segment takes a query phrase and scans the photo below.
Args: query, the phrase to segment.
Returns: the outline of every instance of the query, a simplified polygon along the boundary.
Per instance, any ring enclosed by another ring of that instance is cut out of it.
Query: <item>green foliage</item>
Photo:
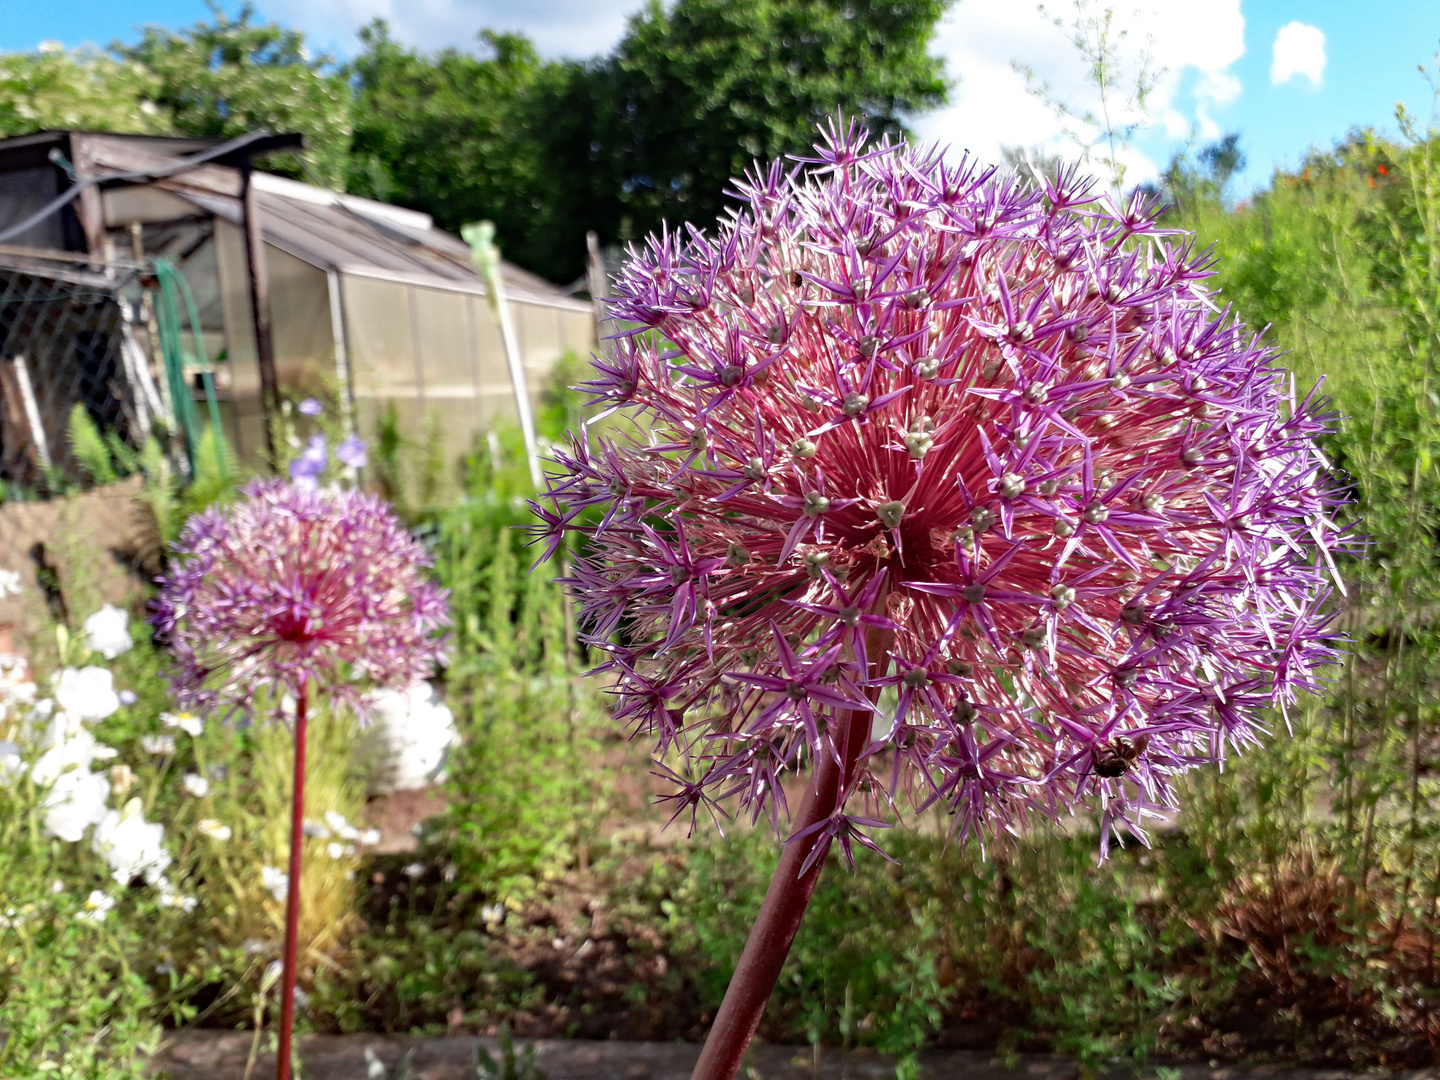
[[[538,883],[566,870],[593,836],[600,796],[592,732],[599,719],[594,690],[576,678],[576,660],[567,644],[569,629],[561,593],[546,574],[525,571],[525,535],[516,529],[530,518],[523,505],[481,496],[443,513],[435,520],[437,572],[450,591],[454,628],[453,662],[446,675],[451,700],[466,739],[451,768],[452,805],[439,826],[465,883],[509,902],[532,896]]]
[[[364,32],[366,50],[352,65],[359,89],[351,189],[424,209],[450,230],[481,217],[496,221],[506,256],[559,281],[575,277],[582,270],[585,232],[593,228],[607,244],[640,237],[665,222],[713,222],[725,203],[724,189],[755,160],[808,151],[818,122],[840,110],[867,117],[876,133],[903,131],[904,117],[941,104],[947,89],[941,62],[926,53],[947,0],[741,0],[683,0],[673,5],[653,4],[632,18],[627,34],[611,55],[587,63],[541,62],[528,42],[513,35],[482,34],[490,56],[478,59],[450,49],[428,58],[395,44],[381,22]]]
[[[669,7],[653,2],[631,20],[628,32],[605,67],[611,128],[602,136],[619,184],[617,209],[630,218],[634,236],[656,229],[661,221],[709,223],[721,214],[729,181],[758,161],[807,150],[815,138],[815,126],[840,108],[865,117],[875,134],[904,132],[904,116],[943,104],[947,88],[941,61],[927,54],[929,39],[947,4],[942,0],[866,0],[857,4],[824,0],[682,0]],[[615,221],[606,235],[615,239]]]
[[[0,54],[0,136],[11,136],[49,128],[72,128],[133,133],[164,133],[168,128],[167,117],[155,103],[160,81],[140,64],[88,48],[69,52],[45,44],[38,51]]]
[[[84,404],[77,402],[73,407],[69,418],[68,435],[72,455],[93,481],[98,484],[113,483],[118,477],[112,458],[111,448],[89,414]]]
[[[0,990],[6,1038],[0,1049],[0,1077],[28,1078],[40,1075],[70,1078],[144,1077],[148,1058],[160,1041],[155,994],[134,964],[145,949],[146,925],[155,916],[154,905],[123,897],[118,908],[101,917],[85,903],[91,889],[106,887],[99,860],[66,844],[41,837],[36,829],[39,793],[26,782],[0,783],[0,879],[5,882],[3,915],[0,919]]]
[[[114,51],[156,80],[154,99],[176,134],[230,138],[256,129],[302,132],[308,141],[300,163],[304,177],[323,186],[341,188],[345,177],[351,132],[351,99],[347,81],[326,56],[311,57],[300,33],[273,23],[256,23],[252,6],[244,3],[233,20],[212,0],[212,21],[176,31],[148,25],[136,46],[114,46]]]
[[[356,92],[355,127],[348,183],[351,191],[384,200],[397,199],[430,213],[453,229],[464,223],[487,217],[503,222],[510,236],[523,237],[536,228],[544,210],[536,207],[533,190],[541,166],[523,108],[545,67],[531,44],[521,36],[484,32],[480,36],[492,55],[484,58],[451,47],[429,58],[394,42],[385,23],[378,20],[360,32],[366,50],[350,65]]]
[[[948,970],[942,978],[941,958],[946,954],[947,926],[958,914],[949,903],[956,890],[944,872],[958,869],[953,857],[938,865],[939,844],[906,831],[893,837],[898,866],[865,855],[854,877],[835,865],[824,871],[767,1010],[766,1029],[771,1036],[832,1045],[858,1042],[904,1058],[921,1048],[940,1026],[952,992]],[[683,864],[659,860],[647,876],[618,883],[610,902],[617,918],[659,923],[670,954],[696,982],[702,1003],[711,1009],[719,1004],[779,857],[774,837],[764,829],[721,838],[709,837],[689,848]]]
[[[1213,200],[1193,202],[1182,219],[1216,244],[1220,283],[1232,305],[1254,325],[1269,324],[1302,390],[1323,374],[1339,423],[1328,449],[1355,489],[1354,514],[1371,543],[1365,557],[1343,567],[1350,595],[1341,604],[1341,623],[1355,647],[1326,707],[1308,723],[1320,726],[1312,758],[1290,761],[1288,786],[1274,793],[1277,843],[1283,846],[1317,797],[1332,800],[1333,828],[1323,830],[1321,853],[1342,859],[1347,878],[1368,884],[1377,870],[1395,874],[1393,903],[1426,911],[1433,902],[1440,865],[1440,785],[1431,766],[1440,736],[1440,708],[1430,671],[1440,635],[1433,613],[1440,594],[1440,479],[1432,463],[1440,449],[1440,198],[1440,132],[1421,132],[1402,114],[1405,142],[1392,143],[1360,131],[1328,153],[1314,153],[1295,174],[1279,173],[1253,204],[1228,212]]]

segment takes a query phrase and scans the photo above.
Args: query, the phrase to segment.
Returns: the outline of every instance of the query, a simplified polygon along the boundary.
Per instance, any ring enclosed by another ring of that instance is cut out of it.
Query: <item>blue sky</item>
[[[1221,128],[1238,131],[1250,162],[1241,183],[1246,187],[1266,182],[1275,163],[1294,166],[1310,145],[1329,146],[1352,127],[1370,125],[1394,131],[1394,104],[1401,100],[1424,121],[1431,115],[1431,93],[1416,68],[1422,62],[1433,68],[1432,56],[1440,47],[1440,4],[1410,0],[1275,0],[1244,4],[1246,53],[1233,68],[1244,89],[1234,103],[1216,110],[1215,117]],[[1320,28],[1325,34],[1327,63],[1318,89],[1302,77],[1274,87],[1270,78],[1273,42],[1280,27],[1296,20]]]
[[[1167,69],[1148,125],[1136,137],[1130,176],[1135,180],[1157,167],[1194,131],[1201,142],[1218,132],[1238,130],[1249,164],[1236,185],[1240,195],[1264,182],[1276,165],[1294,166],[1310,145],[1328,146],[1353,126],[1370,125],[1392,130],[1394,105],[1399,99],[1426,118],[1431,96],[1415,68],[1440,48],[1440,3],[1419,0],[1133,0],[1142,13],[1125,45],[1133,55],[1148,36],[1154,57]],[[1025,61],[1077,108],[1088,103],[1076,58],[1053,26],[1046,25],[1027,1],[960,0],[941,28],[935,47],[960,79],[951,107],[920,122],[921,134],[992,157],[1002,142],[1065,147],[1054,115],[1027,94],[1008,61]],[[605,50],[622,34],[626,16],[641,5],[632,0],[258,0],[259,12],[304,30],[315,47],[343,55],[356,48],[355,29],[376,16],[389,18],[398,38],[426,48],[468,45],[482,26],[525,31],[550,55],[584,55]],[[184,25],[209,16],[203,0],[8,0],[0,31],[0,49],[33,49],[41,40],[59,40],[68,46],[134,39],[139,24]],[[1288,31],[1302,70],[1277,86],[1271,81],[1276,36],[1292,22],[1303,26]],[[1065,0],[1051,0],[1054,11],[1068,10]],[[1130,0],[1116,0],[1117,13],[1127,11]],[[1317,68],[1317,42],[1323,50],[1324,66]]]

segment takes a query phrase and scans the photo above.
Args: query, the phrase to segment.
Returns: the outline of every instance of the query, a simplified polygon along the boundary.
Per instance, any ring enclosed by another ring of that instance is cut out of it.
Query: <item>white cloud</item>
[[[528,0],[522,5],[509,0],[263,0],[257,5],[264,16],[302,30],[317,47],[348,56],[358,50],[356,31],[378,17],[389,22],[393,37],[407,45],[426,50],[454,47],[464,50],[474,49],[479,30],[520,31],[530,38],[543,56],[585,58],[607,51],[623,34],[627,17],[644,6],[641,0]]]
[[[1321,85],[1327,60],[1325,35],[1318,27],[1297,21],[1293,21],[1280,28],[1275,37],[1272,50],[1271,83],[1281,85],[1297,77],[1305,77],[1315,88]]]
[[[960,79],[949,107],[920,119],[916,125],[925,138],[967,149],[984,160],[998,160],[1002,146],[1040,146],[1068,157],[1078,156],[1081,148],[1064,134],[1065,126],[1053,111],[1027,91],[1025,80],[1012,69],[1011,61],[1024,63],[1075,111],[1099,113],[1098,95],[1089,83],[1085,63],[1058,28],[1043,15],[1032,0],[992,3],[981,0],[962,0],[940,25],[933,51],[946,57],[949,71]],[[1242,87],[1231,68],[1244,54],[1244,23],[1239,0],[1216,0],[1202,5],[1190,0],[1154,0],[1149,10],[1116,13],[1116,27],[1127,32],[1118,47],[1131,84],[1147,47],[1153,68],[1162,70],[1148,103],[1148,121],[1172,140],[1186,137],[1193,130],[1202,138],[1215,138],[1221,130],[1212,117],[1214,109],[1234,101]],[[1157,176],[1158,164],[1134,146],[1120,157],[1127,167],[1126,185]],[[1050,7],[1063,18],[1073,11],[1069,4]],[[1127,91],[1122,78],[1119,97],[1122,107]]]

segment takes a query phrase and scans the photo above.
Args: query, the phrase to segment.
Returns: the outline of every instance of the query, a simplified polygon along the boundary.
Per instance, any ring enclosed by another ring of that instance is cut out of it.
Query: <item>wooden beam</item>
[[[102,268],[106,261],[105,241],[106,233],[103,200],[99,188],[90,184],[79,194],[75,209],[86,243],[92,266]],[[70,138],[70,148],[76,181],[87,179],[97,173],[96,165],[87,136],[82,133],[71,133]]]
[[[266,454],[272,471],[278,468],[273,419],[279,414],[279,387],[274,354],[268,279],[263,234],[256,189],[252,182],[252,167],[248,158],[242,166],[242,209],[252,318],[260,381],[260,391]]]

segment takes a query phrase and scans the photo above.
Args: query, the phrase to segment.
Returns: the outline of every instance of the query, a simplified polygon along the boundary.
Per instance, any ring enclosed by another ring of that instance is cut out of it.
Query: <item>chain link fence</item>
[[[90,269],[85,262],[0,253],[0,479],[13,488],[41,491],[54,489],[66,480],[84,480],[70,447],[69,428],[72,411],[79,404],[101,432],[137,450],[157,426],[168,430],[170,411],[160,391],[145,344],[150,336],[144,317],[146,280],[143,267],[109,264],[104,272]]]

